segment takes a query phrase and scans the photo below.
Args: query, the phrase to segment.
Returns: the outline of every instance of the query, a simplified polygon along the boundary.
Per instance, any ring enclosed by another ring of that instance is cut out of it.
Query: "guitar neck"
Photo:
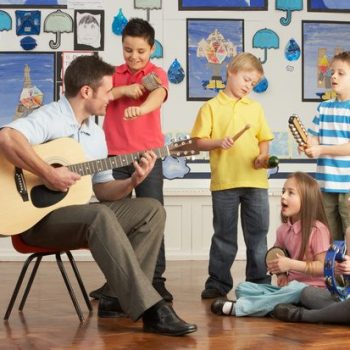
[[[97,160],[74,164],[68,165],[69,170],[77,173],[82,176],[86,175],[90,175],[99,172],[112,169],[114,168],[118,168],[132,164],[134,161],[138,161],[146,151],[141,152],[137,152],[129,154],[123,155],[119,155]],[[151,150],[156,154],[157,158],[162,158],[170,155],[170,152],[167,146],[158,148]]]

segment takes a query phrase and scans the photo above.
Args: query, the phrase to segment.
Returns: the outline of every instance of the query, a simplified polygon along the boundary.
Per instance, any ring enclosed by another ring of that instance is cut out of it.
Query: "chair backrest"
[[[23,237],[19,234],[20,235],[12,235],[11,237],[13,246],[17,252],[25,254],[32,253],[55,253],[60,251],[56,249],[45,248],[28,245],[27,245],[22,238]]]

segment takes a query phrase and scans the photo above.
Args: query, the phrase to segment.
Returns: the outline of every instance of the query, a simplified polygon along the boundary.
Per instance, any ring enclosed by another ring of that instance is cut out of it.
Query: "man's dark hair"
[[[155,40],[155,32],[154,28],[150,25],[150,23],[140,18],[131,18],[124,28],[122,34],[122,42],[126,36],[136,37],[140,37],[145,39],[151,47],[153,47]]]
[[[67,98],[71,97],[75,97],[83,86],[86,85],[90,86],[94,91],[100,86],[102,78],[105,76],[112,76],[115,70],[114,66],[111,65],[105,62],[99,57],[96,55],[92,55],[86,56],[79,56],[72,61],[66,70],[64,75],[65,95]]]

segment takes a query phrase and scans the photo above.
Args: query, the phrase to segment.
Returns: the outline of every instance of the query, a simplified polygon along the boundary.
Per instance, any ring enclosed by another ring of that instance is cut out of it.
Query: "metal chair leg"
[[[75,260],[71,252],[67,250],[66,254],[68,257],[75,275],[79,285],[86,304],[90,312],[93,309],[89,298],[84,285],[80,274],[76,264],[75,261]]]
[[[4,320],[8,320],[12,311],[15,302],[21,286],[27,270],[29,265],[34,258],[38,256],[39,255],[35,253],[30,255],[25,262],[22,268],[20,275],[18,279],[11,298],[6,312],[4,318]]]
[[[74,306],[81,322],[84,322],[84,318],[78,302],[76,298],[75,294],[71,286],[67,275],[61,258],[61,253],[56,253],[56,259],[57,263],[62,275]]]
[[[43,255],[39,253],[36,255],[38,255],[33,268],[24,293],[19,307],[19,310],[22,311],[24,307],[33,282],[37,272],[39,266],[41,261],[42,261]]]

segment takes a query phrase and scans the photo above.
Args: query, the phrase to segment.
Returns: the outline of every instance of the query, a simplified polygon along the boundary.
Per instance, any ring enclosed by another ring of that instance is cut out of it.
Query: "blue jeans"
[[[233,281],[230,270],[237,254],[238,247],[237,240],[238,210],[240,206],[241,222],[246,249],[246,256],[247,260],[246,271],[246,280],[251,282],[260,283],[270,283],[271,279],[267,274],[265,262],[265,256],[267,249],[267,236],[269,224],[269,211],[268,194],[267,189],[253,188],[237,188],[212,192],[213,218],[214,233],[211,243],[209,263],[209,276],[205,284],[205,288],[214,288],[226,294],[233,288]]]
[[[158,159],[156,162],[154,167],[147,177],[135,189],[136,197],[145,197],[157,199],[162,205],[164,204],[163,193],[163,179],[162,160]],[[162,276],[165,271],[166,265],[165,254],[164,239],[164,235],[163,235],[155,270],[153,282],[161,281],[165,281],[165,278]],[[122,179],[129,178],[134,171],[133,164],[128,166],[113,169],[113,177],[116,179]]]

